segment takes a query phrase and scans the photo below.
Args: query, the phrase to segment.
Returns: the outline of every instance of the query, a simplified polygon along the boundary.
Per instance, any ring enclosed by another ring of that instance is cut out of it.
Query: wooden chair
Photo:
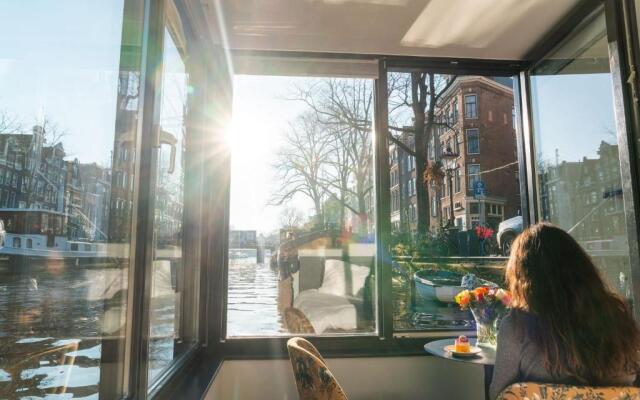
[[[640,388],[634,387],[598,387],[578,386],[544,383],[538,383],[525,382],[513,384],[504,389],[498,396],[496,400],[569,400],[579,399],[616,400],[640,400]]]
[[[321,355],[311,343],[302,338],[294,337],[287,342],[288,351],[300,399],[303,400],[347,400],[345,393],[333,375],[329,370]]]

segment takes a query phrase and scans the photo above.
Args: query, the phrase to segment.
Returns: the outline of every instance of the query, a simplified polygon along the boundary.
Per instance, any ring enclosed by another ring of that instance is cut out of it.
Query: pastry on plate
[[[465,335],[461,335],[455,340],[455,344],[454,349],[457,352],[463,353],[467,353],[471,351],[469,340]]]

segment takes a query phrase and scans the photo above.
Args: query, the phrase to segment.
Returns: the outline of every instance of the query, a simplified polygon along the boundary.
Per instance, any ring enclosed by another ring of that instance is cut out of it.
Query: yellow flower
[[[460,305],[461,307],[465,307],[470,303],[471,299],[471,295],[469,291],[468,290],[464,290],[456,295],[455,298],[456,303]]]

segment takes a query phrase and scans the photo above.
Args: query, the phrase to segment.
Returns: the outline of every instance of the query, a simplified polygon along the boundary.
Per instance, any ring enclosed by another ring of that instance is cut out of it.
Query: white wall
[[[482,366],[424,356],[408,357],[354,358],[328,359],[327,363],[345,391],[350,400],[365,399],[369,400],[386,399],[400,400],[409,399],[451,399],[484,400],[484,371]],[[207,400],[254,400],[287,400],[298,399],[297,392],[289,360],[232,360],[224,362],[205,398]]]

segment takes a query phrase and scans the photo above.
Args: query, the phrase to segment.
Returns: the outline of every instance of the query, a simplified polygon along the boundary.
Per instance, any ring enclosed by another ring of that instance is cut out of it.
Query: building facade
[[[63,214],[67,238],[75,240],[103,241],[107,240],[108,224],[108,208],[110,196],[111,179],[109,169],[94,164],[80,164],[77,159],[73,161],[65,161],[66,153],[61,143],[47,145],[45,129],[40,126],[35,126],[30,133],[18,134],[0,134],[0,209],[29,209],[54,211]]]
[[[440,223],[453,223],[461,230],[468,230],[479,224],[497,229],[499,222],[521,214],[516,135],[515,131],[513,90],[509,79],[494,79],[478,76],[457,77],[451,88],[443,93],[436,108],[436,127],[431,146],[435,151],[428,156],[442,165],[444,180],[429,187],[432,208],[436,208],[441,218],[431,218],[432,227]]]
[[[391,223],[393,230],[402,232],[411,231],[415,231],[417,227],[417,219],[418,211],[417,207],[416,184],[423,184],[417,179],[416,166],[416,159],[400,145],[392,142],[389,149],[390,167]],[[413,135],[409,133],[410,128],[407,127],[407,131],[403,132],[397,139],[411,151],[415,151],[415,139]]]

